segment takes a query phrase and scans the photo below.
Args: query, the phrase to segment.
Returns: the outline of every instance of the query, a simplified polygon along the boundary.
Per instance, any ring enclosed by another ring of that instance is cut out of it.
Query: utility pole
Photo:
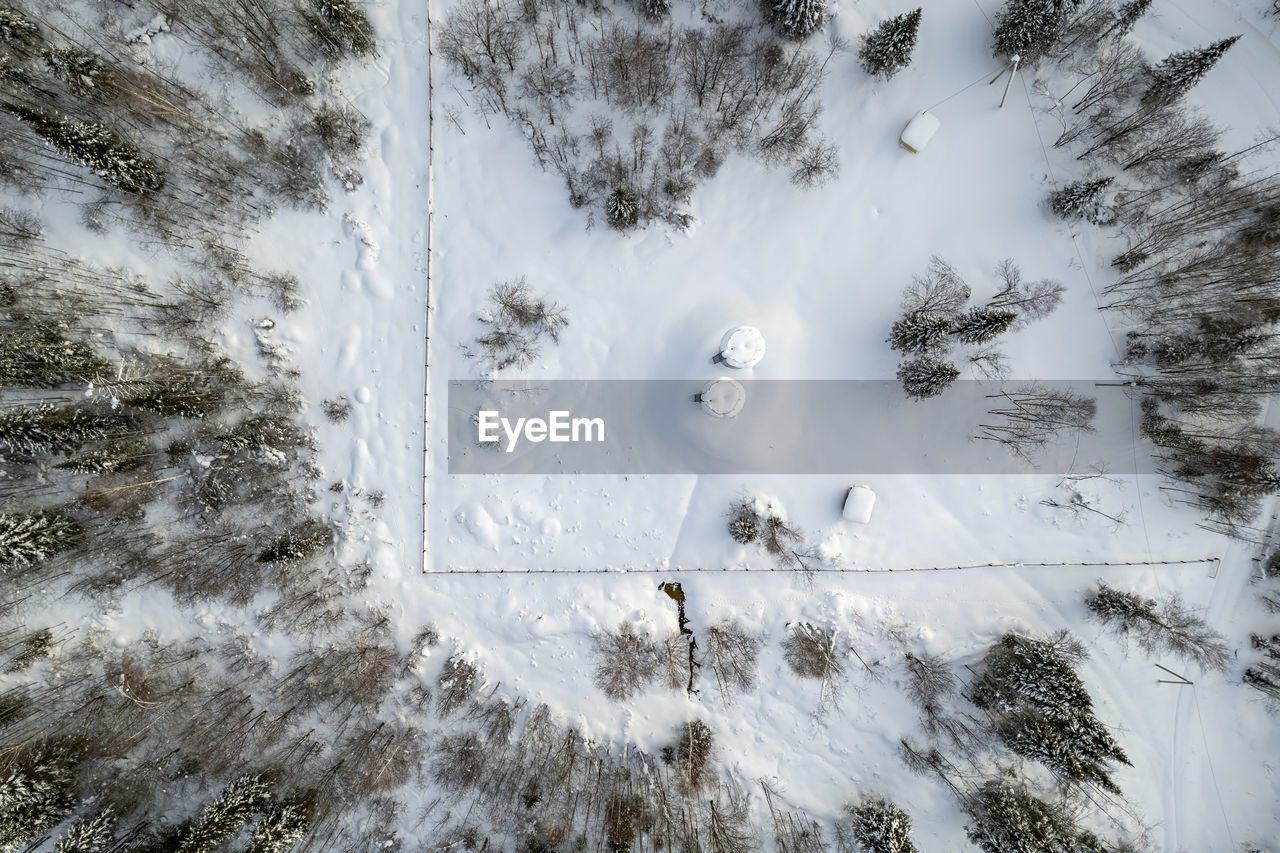
[[[1020,56],[1016,54],[1011,56],[1011,62],[1004,67],[988,84],[993,86],[1007,70],[1010,75],[1000,101],[999,107],[1003,108],[1007,95],[1020,61]]]

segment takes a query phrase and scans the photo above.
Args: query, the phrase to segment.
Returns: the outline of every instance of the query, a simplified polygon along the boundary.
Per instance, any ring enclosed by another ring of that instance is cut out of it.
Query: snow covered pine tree
[[[929,356],[922,356],[902,363],[898,368],[897,375],[905,393],[913,399],[921,400],[939,395],[960,376],[960,371],[951,362]]]
[[[1152,83],[1142,97],[1142,105],[1147,106],[1163,106],[1177,101],[1199,81],[1241,36],[1237,35],[1215,42],[1209,46],[1172,53],[1151,70]]]
[[[864,71],[887,80],[909,65],[918,39],[918,29],[923,10],[918,8],[913,11],[900,14],[886,19],[878,26],[864,35],[859,54],[859,60]]]
[[[827,13],[827,0],[776,0],[772,6],[772,13],[777,26],[784,35],[796,38],[806,38],[824,24]]]
[[[1049,201],[1051,209],[1055,215],[1064,220],[1083,219],[1093,224],[1101,225],[1109,224],[1111,217],[1102,202],[1102,193],[1113,181],[1112,176],[1091,180],[1082,180],[1069,183],[1050,194]]]
[[[892,803],[882,800],[875,800],[847,809],[854,837],[863,853],[918,853],[918,849],[910,839],[911,820],[907,813]]]
[[[950,316],[926,311],[911,311],[893,324],[888,341],[892,349],[906,353],[924,353],[944,348],[948,337],[955,329],[956,323]]]
[[[1080,0],[1011,0],[996,14],[993,33],[994,54],[998,56],[1019,55],[1024,63],[1034,62],[1051,49],[1061,37],[1067,13]]]

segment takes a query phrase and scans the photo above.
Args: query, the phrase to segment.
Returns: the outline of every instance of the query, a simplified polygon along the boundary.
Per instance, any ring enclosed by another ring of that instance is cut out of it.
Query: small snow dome
[[[721,376],[708,382],[698,398],[706,412],[717,418],[731,418],[740,413],[745,403],[745,389],[737,380]]]
[[[724,334],[720,346],[720,353],[726,365],[739,369],[752,367],[761,361],[765,353],[765,342],[762,334],[754,326],[737,326]]]
[[[849,489],[843,508],[843,518],[854,523],[865,524],[869,522],[875,505],[876,496],[872,489],[864,485],[855,485]]]
[[[913,153],[918,153],[924,150],[940,127],[940,122],[933,114],[926,110],[919,113],[910,121],[900,136],[900,145]]]

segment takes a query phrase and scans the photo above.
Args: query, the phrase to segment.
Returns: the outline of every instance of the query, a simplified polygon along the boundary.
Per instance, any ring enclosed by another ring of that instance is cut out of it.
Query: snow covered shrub
[[[909,815],[895,804],[882,800],[873,800],[854,806],[849,806],[846,811],[852,828],[852,834],[862,853],[918,853],[918,849],[910,839],[911,821]]]
[[[218,799],[204,809],[195,821],[181,848],[188,853],[209,853],[234,834],[259,812],[268,801],[270,789],[258,776],[246,776],[235,780],[225,788]]]
[[[1151,107],[1166,105],[1178,100],[1192,88],[1212,68],[1241,36],[1237,35],[1213,43],[1208,46],[1172,53],[1152,69],[1150,86],[1141,98],[1143,106]]]
[[[925,353],[946,348],[950,334],[954,332],[956,325],[955,319],[949,316],[917,310],[908,313],[892,325],[888,341],[892,349],[905,353]]]
[[[339,158],[350,157],[358,154],[366,139],[371,127],[370,121],[358,110],[348,104],[325,103],[313,114],[312,118],[317,134],[327,153],[332,157]]]
[[[306,561],[332,542],[332,533],[322,521],[312,520],[299,525],[284,535],[271,542],[257,557],[258,563],[294,563]]]
[[[897,377],[907,395],[913,399],[922,400],[940,395],[960,376],[959,371],[952,362],[930,356],[920,356],[898,365]]]
[[[750,544],[756,541],[760,533],[761,519],[756,509],[754,500],[747,498],[740,498],[729,509],[728,531],[733,540],[741,544]]]
[[[1161,602],[1101,584],[1086,596],[1085,603],[1092,615],[1108,629],[1124,638],[1133,638],[1147,654],[1171,654],[1211,670],[1225,670],[1228,660],[1228,648],[1224,638],[1207,625],[1202,615],[1186,605],[1176,593],[1172,593]]]
[[[481,350],[481,359],[494,370],[527,366],[535,360],[539,352],[541,340],[545,337],[556,343],[563,329],[568,325],[567,312],[555,303],[534,296],[524,277],[496,284],[489,293],[494,309],[478,318],[489,330],[475,339]]]
[[[744,629],[737,620],[719,620],[709,628],[707,636],[707,653],[721,696],[727,703],[734,694],[752,691],[756,683],[760,639]]]
[[[899,71],[909,65],[918,39],[918,30],[922,15],[922,8],[899,14],[886,19],[864,35],[859,52],[859,60],[864,72],[889,80]]]
[[[780,32],[787,36],[802,39],[807,37],[824,25],[828,12],[827,0],[766,0],[770,7],[774,22]]]
[[[439,694],[437,702],[437,710],[443,716],[459,708],[471,697],[477,687],[480,673],[478,667],[456,653],[446,660],[438,680]]]
[[[321,406],[322,411],[326,418],[332,423],[343,423],[347,421],[350,415],[351,409],[351,403],[345,396],[339,395],[338,397],[322,401]]]
[[[618,230],[627,230],[637,225],[639,220],[639,202],[635,194],[624,188],[619,187],[614,190],[607,199],[605,207],[606,219],[609,225]]]
[[[0,512],[0,573],[8,573],[16,569],[24,569],[46,560],[73,547],[79,541],[82,532],[80,526],[73,520],[49,512],[38,512],[29,514]]]
[[[11,7],[0,7],[0,42],[15,46],[30,47],[40,42],[40,32],[36,25]]]
[[[837,648],[836,629],[803,622],[792,625],[787,638],[783,641],[784,657],[791,670],[797,675],[804,678],[831,680],[844,674],[845,666],[842,652]]]
[[[22,120],[38,135],[67,157],[90,168],[98,175],[125,192],[142,195],[153,193],[164,187],[165,179],[157,163],[143,154],[111,129],[99,123],[52,116],[15,104],[6,104],[4,108]]]
[[[594,683],[608,698],[623,702],[650,685],[658,674],[661,660],[658,648],[649,637],[637,633],[633,624],[629,622],[622,622],[616,632],[598,631],[593,635],[593,652],[595,660]]]
[[[835,178],[838,173],[837,149],[834,145],[818,140],[806,146],[797,157],[791,173],[791,181],[806,190],[822,186]]]
[[[1128,759],[1107,728],[1093,714],[1091,698],[1073,667],[1083,655],[1083,648],[1063,632],[1046,641],[1009,633],[987,652],[981,671],[971,688],[974,704],[994,715],[996,732],[1011,750],[1027,759],[1039,761],[1065,781],[1096,785],[1117,794],[1119,789],[1110,777],[1110,763],[1130,764]]]
[[[1049,197],[1050,208],[1056,216],[1064,220],[1083,219],[1093,224],[1100,225],[1110,224],[1113,220],[1113,215],[1106,206],[1103,199],[1103,191],[1113,182],[1114,178],[1108,176],[1103,178],[1077,181],[1070,183],[1051,193]]]
[[[313,30],[322,41],[327,51],[336,57],[347,55],[360,57],[372,54],[376,48],[373,28],[365,12],[352,0],[313,0],[315,12],[306,15]]]

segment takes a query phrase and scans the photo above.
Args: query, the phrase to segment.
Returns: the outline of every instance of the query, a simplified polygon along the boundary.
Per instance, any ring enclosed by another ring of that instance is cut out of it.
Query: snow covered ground
[[[382,55],[347,88],[375,127],[363,190],[339,201],[345,215],[304,235],[319,296],[277,332],[293,348],[320,430],[327,478],[388,496],[349,555],[375,566],[374,594],[398,607],[407,626],[428,619],[483,666],[491,687],[542,702],[601,741],[657,748],[693,712],[713,721],[725,767],[745,779],[778,779],[789,802],[828,818],[859,792],[889,795],[914,814],[921,850],[960,849],[963,818],[941,786],[906,773],[895,747],[914,719],[895,684],[901,643],[969,664],[1005,629],[1074,630],[1094,652],[1082,675],[1133,762],[1117,779],[1164,851],[1231,851],[1247,840],[1277,851],[1280,737],[1273,718],[1246,696],[1236,667],[1223,676],[1190,672],[1194,688],[1159,684],[1151,661],[1085,623],[1081,595],[1096,578],[1151,593],[1175,591],[1208,608],[1211,623],[1239,644],[1253,627],[1250,550],[1196,527],[1196,513],[1172,503],[1153,478],[1133,478],[1098,487],[1099,505],[1129,520],[1119,528],[1098,517],[1073,518],[1039,503],[1063,495],[1056,477],[450,477],[443,429],[428,429],[425,472],[421,460],[426,314],[430,315],[429,419],[440,424],[448,381],[480,375],[460,348],[480,331],[476,318],[491,284],[519,276],[569,310],[570,328],[529,372],[529,378],[708,379],[718,373],[708,360],[724,330],[745,322],[763,330],[769,354],[748,376],[767,379],[891,378],[897,359],[883,342],[905,285],[936,253],[959,267],[981,298],[993,292],[992,267],[1012,256],[1030,277],[1055,277],[1067,286],[1064,304],[1052,317],[1010,337],[1006,346],[1015,379],[1109,379],[1122,335],[1096,308],[1115,248],[1087,229],[1074,236],[1042,206],[1048,190],[1079,167],[1067,153],[1044,148],[1060,130],[1024,76],[1000,111],[989,44],[991,0],[938,0],[925,8],[916,63],[886,84],[866,77],[851,52],[836,54],[826,83],[824,129],[840,148],[841,178],[823,190],[801,191],[780,174],[737,155],[693,198],[697,224],[688,234],[659,224],[625,235],[600,225],[588,233],[557,177],[539,170],[518,130],[500,119],[480,120],[462,102],[466,88],[441,62],[435,66],[435,113],[457,116],[434,126],[431,300],[426,300],[428,165],[426,7],[388,0],[374,6]],[[675,612],[656,584],[674,577],[684,583],[696,635],[721,616],[736,615],[768,637],[759,690],[725,709],[708,684],[699,699],[655,691],[624,707],[611,704],[592,688],[587,655],[592,631],[635,617],[665,632],[675,626]],[[1158,0],[1135,34],[1152,56],[1241,31],[1246,36],[1192,97],[1243,146],[1279,120],[1280,35],[1252,0]],[[1221,557],[1221,564],[983,568],[949,572],[821,575],[809,584],[792,575],[700,573],[696,569],[769,568],[765,555],[736,546],[724,533],[724,510],[741,492],[777,497],[793,521],[850,567],[901,568],[989,563],[1161,561]],[[885,660],[881,682],[853,665],[838,709],[815,721],[816,692],[795,688],[776,643],[797,618],[841,627],[870,661]],[[900,3],[844,0],[829,27],[850,41]],[[943,121],[927,152],[914,157],[896,144],[905,121],[927,106]],[[872,523],[859,527],[840,520],[840,501],[851,482],[868,482],[879,496]],[[443,575],[442,570],[671,569],[668,574]],[[317,405],[339,393],[356,404],[347,424],[325,425]],[[255,244],[267,257],[296,230],[283,216]]]

